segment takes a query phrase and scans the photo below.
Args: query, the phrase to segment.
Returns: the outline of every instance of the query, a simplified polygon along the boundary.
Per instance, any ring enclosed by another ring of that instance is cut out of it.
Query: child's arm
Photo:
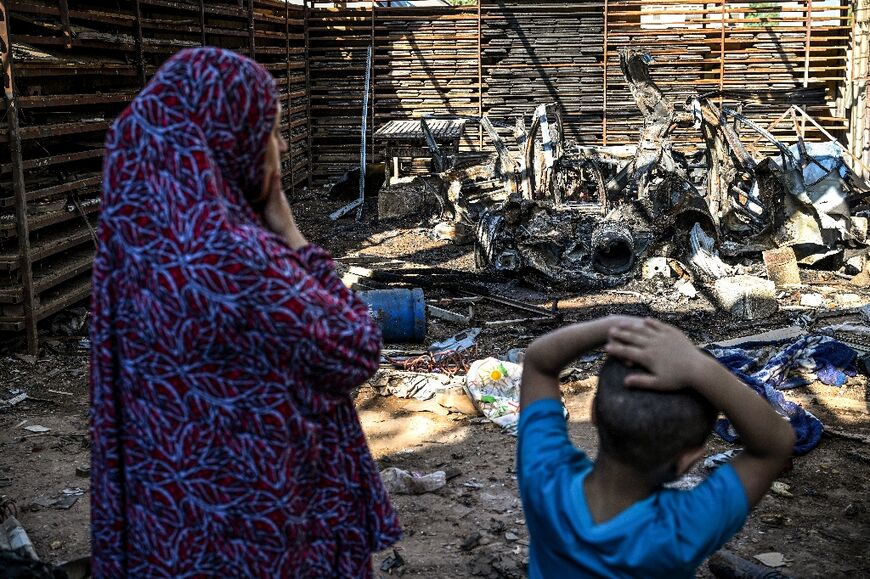
[[[773,482],[787,464],[795,442],[795,435],[788,421],[774,411],[766,401],[713,359],[705,355],[678,329],[652,319],[623,321],[611,330],[607,351],[611,354],[641,365],[648,370],[649,374],[634,374],[626,378],[626,386],[662,390],[673,390],[692,387],[728,416],[745,446],[745,450],[731,462],[743,485],[750,507],[758,503]]]
[[[527,350],[524,358],[520,400],[521,410],[539,399],[560,399],[559,374],[566,365],[585,352],[606,342],[608,338],[608,331],[622,321],[628,321],[633,318],[618,316],[612,316],[587,322],[570,325],[542,336],[533,342]]]

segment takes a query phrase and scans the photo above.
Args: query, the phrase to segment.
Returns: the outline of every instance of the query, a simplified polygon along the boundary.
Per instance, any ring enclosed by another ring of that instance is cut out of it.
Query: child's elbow
[[[795,431],[789,422],[783,420],[783,426],[781,435],[777,437],[777,443],[775,447],[776,454],[786,459],[790,458],[793,454],[793,450],[797,441]]]

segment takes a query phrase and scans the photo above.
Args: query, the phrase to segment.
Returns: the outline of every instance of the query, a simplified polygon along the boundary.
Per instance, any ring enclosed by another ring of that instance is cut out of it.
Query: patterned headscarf
[[[383,548],[400,533],[347,392],[370,376],[378,365],[380,334],[365,306],[339,282],[327,253],[312,245],[296,252],[265,227],[245,197],[261,190],[266,145],[278,111],[278,91],[268,71],[249,59],[217,48],[185,50],[169,60],[114,124],[107,136],[98,248],[93,269],[91,389],[92,417],[92,526],[96,576],[151,576],[157,567],[177,570],[186,565],[202,570],[221,563],[224,576],[251,576],[267,570],[334,564],[327,542],[310,537],[331,537],[328,509],[310,498],[316,491],[324,502],[351,492],[354,517],[340,510],[345,568],[366,560],[371,549]],[[341,462],[328,484],[316,483],[310,465],[318,462],[320,447]],[[234,540],[223,545],[228,524],[234,529]],[[227,518],[235,511],[247,513],[241,523]],[[321,518],[298,516],[316,507]]]

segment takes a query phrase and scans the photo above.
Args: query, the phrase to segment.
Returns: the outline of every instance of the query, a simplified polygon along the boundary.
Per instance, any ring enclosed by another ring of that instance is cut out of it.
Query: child
[[[677,328],[649,319],[611,317],[562,328],[535,341],[526,352],[522,381],[518,447],[518,467],[520,491],[531,538],[529,568],[530,578],[607,577],[694,577],[695,569],[734,535],[788,461],[796,438],[788,422],[774,412],[767,402],[694,345]],[[605,343],[609,357],[601,371],[593,409],[593,420],[599,433],[599,452],[595,463],[570,443],[560,401],[559,374],[563,367],[584,352]],[[690,491],[666,490],[662,485],[683,475],[701,456],[719,409],[729,417],[745,445],[744,451]]]

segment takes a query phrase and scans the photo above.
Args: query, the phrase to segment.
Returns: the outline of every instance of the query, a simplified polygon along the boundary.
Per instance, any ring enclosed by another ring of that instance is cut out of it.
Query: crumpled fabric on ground
[[[807,385],[818,379],[827,384],[841,386],[848,376],[854,376],[856,372],[855,360],[857,355],[850,347],[828,336],[804,336],[793,342],[781,341],[755,345],[750,348],[708,348],[709,352],[734,374],[761,395],[766,398],[779,414],[788,419],[795,431],[797,439],[794,450],[795,455],[805,455],[817,445],[822,435],[823,425],[819,419],[796,403],[786,400],[781,391]],[[720,419],[713,430],[727,442],[734,442],[739,438],[727,419]]]

